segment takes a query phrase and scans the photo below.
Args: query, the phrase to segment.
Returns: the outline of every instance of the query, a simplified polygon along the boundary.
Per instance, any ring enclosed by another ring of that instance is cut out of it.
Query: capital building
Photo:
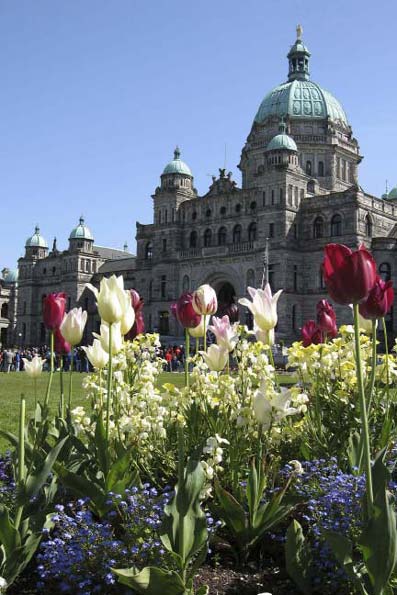
[[[93,235],[82,217],[71,233],[67,250],[59,250],[55,240],[51,250],[38,227],[25,243],[25,254],[18,262],[18,271],[5,269],[0,284],[0,330],[2,344],[37,345],[48,340],[41,318],[43,296],[55,291],[66,291],[70,307],[81,306],[91,313],[84,341],[89,341],[91,333],[99,324],[93,296],[85,287],[86,282],[98,284],[102,275],[124,275],[126,288],[136,288],[145,300],[144,316],[147,330],[160,332],[163,337],[179,337],[182,330],[170,315],[170,304],[184,291],[193,290],[202,283],[210,283],[216,289],[221,312],[229,304],[246,295],[247,286],[259,287],[268,278],[273,290],[284,289],[279,304],[278,336],[290,342],[299,337],[301,327],[306,320],[315,317],[315,304],[326,295],[321,270],[324,246],[330,242],[343,243],[355,249],[363,243],[373,252],[382,279],[397,281],[397,187],[379,198],[366,193],[359,184],[358,168],[362,155],[343,107],[333,95],[310,78],[310,52],[302,40],[302,29],[298,27],[296,40],[288,52],[288,79],[268,92],[260,104],[243,148],[238,166],[241,173],[241,188],[236,184],[231,173],[220,168],[218,177],[214,177],[207,193],[200,197],[195,187],[192,170],[181,158],[181,150],[176,148],[172,159],[165,167],[153,195],[153,221],[149,224],[137,223],[135,256],[127,251],[102,247],[95,244]],[[348,308],[336,308],[340,323],[352,321]],[[391,311],[387,323],[390,334],[396,335],[397,323]],[[246,309],[241,308],[241,322],[248,322]]]

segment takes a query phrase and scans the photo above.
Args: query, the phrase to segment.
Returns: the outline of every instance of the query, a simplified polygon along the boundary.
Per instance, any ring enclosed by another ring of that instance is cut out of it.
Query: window
[[[205,214],[208,219],[211,215],[211,209],[207,209]]]
[[[241,205],[240,204],[236,204],[235,208],[235,212],[238,213],[240,213],[241,209]]]
[[[294,330],[295,331],[297,326],[296,313],[296,307],[295,303],[292,307],[291,314],[291,324],[292,330]]]
[[[321,265],[320,267],[319,272],[319,278],[318,276],[319,281],[318,286],[321,290],[325,289],[325,285],[323,273],[323,269]]]
[[[160,312],[159,313],[159,330],[160,334],[165,334],[165,335],[169,334],[169,312],[167,311],[162,311]]]
[[[271,195],[271,205],[274,205],[275,203],[274,191],[272,188]]]
[[[167,208],[165,211],[165,223],[167,223],[168,215]]]
[[[279,200],[280,204],[283,204],[283,200],[284,196],[283,188],[280,188],[279,191]]]
[[[148,242],[146,245],[145,250],[145,259],[149,260],[152,259],[153,253],[153,247],[152,242]]]
[[[298,239],[298,229],[297,224],[293,224],[293,235],[295,240]]]
[[[43,275],[46,275],[47,270],[45,266],[43,270]]]
[[[301,202],[304,198],[304,189],[301,189],[300,194],[300,196]]]
[[[158,223],[161,224],[162,222],[162,213],[161,208],[158,213]]]
[[[266,206],[266,193],[267,192],[263,191],[262,196],[262,200],[263,206]]]
[[[86,272],[89,272],[90,270],[90,261],[88,260],[86,260],[85,267]]]
[[[189,243],[190,248],[196,248],[197,246],[197,233],[196,231],[192,231],[190,234]]]
[[[314,222],[313,225],[313,237],[316,239],[322,238],[324,235],[324,222],[322,218],[323,217],[317,217]]]
[[[270,223],[269,226],[269,238],[273,238],[274,236],[274,223]]]
[[[166,296],[166,275],[162,275],[161,277],[160,292],[161,298],[165,298]]]
[[[168,239],[164,238],[162,240],[162,251],[163,253],[167,251],[167,240]]]
[[[293,188],[291,184],[288,187],[288,202],[291,206],[292,204],[293,192]]]
[[[312,162],[309,160],[307,160],[306,163],[306,174],[310,176],[312,175]]]
[[[253,222],[249,225],[248,230],[248,238],[249,242],[253,242],[256,240],[257,234],[257,226],[255,222]]]
[[[294,203],[295,207],[298,207],[299,201],[299,188],[297,187],[295,187],[294,192]]]
[[[197,213],[195,210],[192,214],[192,219],[193,221],[197,219]]]
[[[224,206],[223,205],[220,209],[220,213],[221,215],[225,215],[226,213],[226,207]]]
[[[255,273],[253,269],[250,269],[247,271],[246,282],[247,287],[255,287]]]
[[[242,231],[241,225],[236,225],[233,230],[233,244],[236,244],[241,242],[241,229]]]
[[[323,161],[319,161],[318,166],[318,175],[319,177],[323,177],[324,175],[324,165]]]
[[[313,180],[312,180],[308,182],[307,187],[307,192],[313,194],[314,194],[315,190],[315,185]]]
[[[56,271],[56,267],[54,267],[56,266],[52,267],[52,274],[55,275]]]
[[[7,303],[3,303],[1,307],[1,315],[0,313],[1,318],[8,318],[8,305]]]
[[[250,207],[251,211],[255,211],[257,206],[257,203],[254,201],[253,200],[250,204]]]
[[[26,315],[26,301],[24,301],[23,304],[23,315]]]
[[[22,341],[24,342],[26,339],[26,323],[23,323],[22,326]]]
[[[190,280],[188,275],[183,276],[182,287],[183,292],[188,292],[190,287]]]
[[[294,265],[293,270],[293,287],[294,291],[297,291],[298,287],[298,269],[297,265]]]
[[[212,233],[210,229],[207,229],[204,233],[204,247],[210,247],[211,245]]]
[[[391,265],[385,262],[380,264],[379,269],[379,275],[382,279],[384,281],[390,281],[391,277]]]
[[[218,245],[226,245],[227,231],[225,227],[221,227],[218,232]]]
[[[343,158],[342,163],[342,180],[345,181],[346,179],[346,162]]]
[[[337,159],[337,177],[340,178],[341,176],[341,161],[339,157]]]
[[[342,234],[342,218],[340,214],[336,214],[332,217],[331,222],[331,236],[341,236]]]
[[[274,286],[275,278],[274,265],[270,264],[268,266],[268,280],[269,284],[273,290]]]
[[[367,214],[365,218],[365,235],[370,238],[372,237],[373,227],[371,218],[369,214]]]

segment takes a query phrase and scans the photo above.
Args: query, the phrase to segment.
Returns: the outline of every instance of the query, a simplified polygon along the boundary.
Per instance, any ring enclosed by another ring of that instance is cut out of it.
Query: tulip
[[[87,320],[87,312],[82,310],[82,308],[74,308],[65,315],[60,328],[62,335],[66,341],[72,345],[77,345],[81,342],[83,335],[84,330]]]
[[[324,334],[326,336],[330,338],[335,338],[337,334],[336,314],[331,304],[326,300],[320,300],[317,305],[317,323],[319,328]]]
[[[98,370],[105,368],[107,364],[109,359],[109,353],[102,348],[101,341],[95,338],[92,345],[87,347],[82,347],[86,353],[88,359],[94,368]]]
[[[144,301],[141,297],[139,293],[134,289],[132,289],[128,291],[130,291],[131,303],[136,315],[140,312],[142,311],[144,305]]]
[[[66,293],[51,293],[44,298],[43,303],[43,318],[44,324],[46,328],[52,331],[60,327],[64,317],[65,312],[66,300]]]
[[[208,316],[201,316],[200,318],[200,322],[197,327],[192,328],[188,328],[189,335],[193,338],[200,339],[198,338],[204,337],[205,332],[208,327],[208,323],[210,319],[210,318],[209,314]]]
[[[130,331],[135,322],[135,311],[132,305],[130,293],[127,291],[125,291],[125,300],[124,309],[122,317],[120,321],[120,327],[121,335],[124,336]]]
[[[206,363],[210,370],[219,372],[223,370],[228,362],[229,354],[228,350],[218,345],[214,344],[209,347],[207,351],[200,351]]]
[[[123,338],[121,332],[121,328],[120,323],[114,323],[112,326],[112,336],[111,355],[115,355],[121,351],[123,344]],[[104,322],[100,325],[100,334],[94,333],[93,332],[93,336],[100,341],[102,348],[109,354],[109,325]]]
[[[193,294],[188,292],[184,292],[177,301],[175,307],[176,318],[183,327],[189,329],[197,327],[201,321],[201,315],[196,312],[193,306]]]
[[[216,339],[218,345],[228,350],[228,352],[232,352],[234,349],[238,341],[237,328],[237,323],[231,325],[229,319],[230,318],[226,315],[221,318],[213,316],[212,319],[212,325],[208,326],[208,329],[215,335]]]
[[[342,305],[357,304],[366,300],[376,280],[376,264],[370,252],[362,245],[357,251],[353,252],[346,246],[341,244],[328,244],[325,248],[325,255],[323,263],[323,274],[325,283],[329,294],[334,301]]]
[[[254,333],[258,342],[262,342],[263,344],[271,346],[274,345],[275,341],[275,335],[274,328],[267,331],[263,331],[256,325],[254,320]]]
[[[251,287],[246,288],[252,299],[252,303],[246,298],[239,299],[240,304],[247,307],[250,310],[254,317],[255,322],[258,328],[263,331],[268,331],[276,327],[278,319],[277,314],[277,303],[282,291],[282,290],[277,291],[273,297],[271,290],[270,285],[266,284],[265,289],[255,289]]]
[[[384,282],[381,278],[377,276],[375,283],[368,296],[365,302],[362,302],[359,306],[359,312],[362,317],[370,320],[374,320],[384,318],[391,308],[394,300],[394,292],[391,281]]]
[[[263,425],[265,430],[268,430],[271,426],[272,421],[280,422],[285,416],[294,415],[298,413],[300,409],[290,407],[292,396],[289,390],[282,387],[280,393],[272,394],[269,395],[265,381],[262,381],[260,386],[255,392],[253,398],[253,405],[254,413],[259,423]]]
[[[200,315],[212,315],[216,313],[218,306],[217,298],[215,290],[208,284],[204,284],[199,287],[193,294],[192,305],[195,312]]]
[[[66,340],[62,334],[60,329],[56,329],[55,332],[54,336],[55,342],[55,352],[61,355],[70,353],[72,349],[72,348],[71,344],[67,341]]]
[[[38,355],[35,355],[31,361],[25,358],[22,358],[24,363],[24,368],[27,376],[36,379],[42,372],[43,364],[45,363],[45,359],[40,358]]]
[[[324,337],[322,332],[317,323],[313,320],[308,320],[304,325],[301,330],[301,335],[302,339],[303,347],[307,347],[312,344],[318,344],[323,343]]]
[[[98,311],[102,320],[108,324],[120,322],[131,304],[131,300],[127,301],[127,296],[124,290],[124,281],[122,276],[117,277],[113,275],[109,278],[102,277],[99,290],[89,283],[87,287],[96,295]]]

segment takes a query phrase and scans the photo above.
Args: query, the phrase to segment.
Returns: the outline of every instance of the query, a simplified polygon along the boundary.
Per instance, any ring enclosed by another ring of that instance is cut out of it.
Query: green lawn
[[[24,372],[12,372],[8,374],[0,373],[0,428],[15,433],[17,429],[19,404],[21,394],[25,395],[26,401],[27,420],[33,414],[34,408],[34,388],[33,381],[28,378]],[[83,405],[86,401],[82,385],[85,374],[81,373],[73,373],[73,395],[72,406]],[[60,373],[56,372],[53,379],[50,403],[53,412],[55,413],[58,407],[60,391]],[[184,374],[164,372],[160,375],[158,385],[160,388],[165,382],[170,382],[181,387],[184,383]],[[48,373],[43,373],[37,383],[37,392],[39,400],[43,401],[46,390],[48,379]],[[296,378],[285,375],[278,375],[278,381],[282,384],[288,384],[296,381]],[[68,386],[69,376],[66,372],[64,375],[64,384],[65,396],[68,395]],[[8,446],[8,442],[0,437],[0,452],[4,451]]]

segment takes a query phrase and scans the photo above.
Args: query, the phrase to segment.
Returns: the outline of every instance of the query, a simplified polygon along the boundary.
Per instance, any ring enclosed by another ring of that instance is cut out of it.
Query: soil
[[[299,593],[297,589],[279,569],[274,568],[267,572],[256,572],[248,567],[245,571],[237,571],[232,568],[217,567],[213,568],[205,565],[200,569],[195,581],[196,588],[202,585],[208,585],[210,595],[259,595],[263,593],[267,593],[273,595],[293,595]]]

